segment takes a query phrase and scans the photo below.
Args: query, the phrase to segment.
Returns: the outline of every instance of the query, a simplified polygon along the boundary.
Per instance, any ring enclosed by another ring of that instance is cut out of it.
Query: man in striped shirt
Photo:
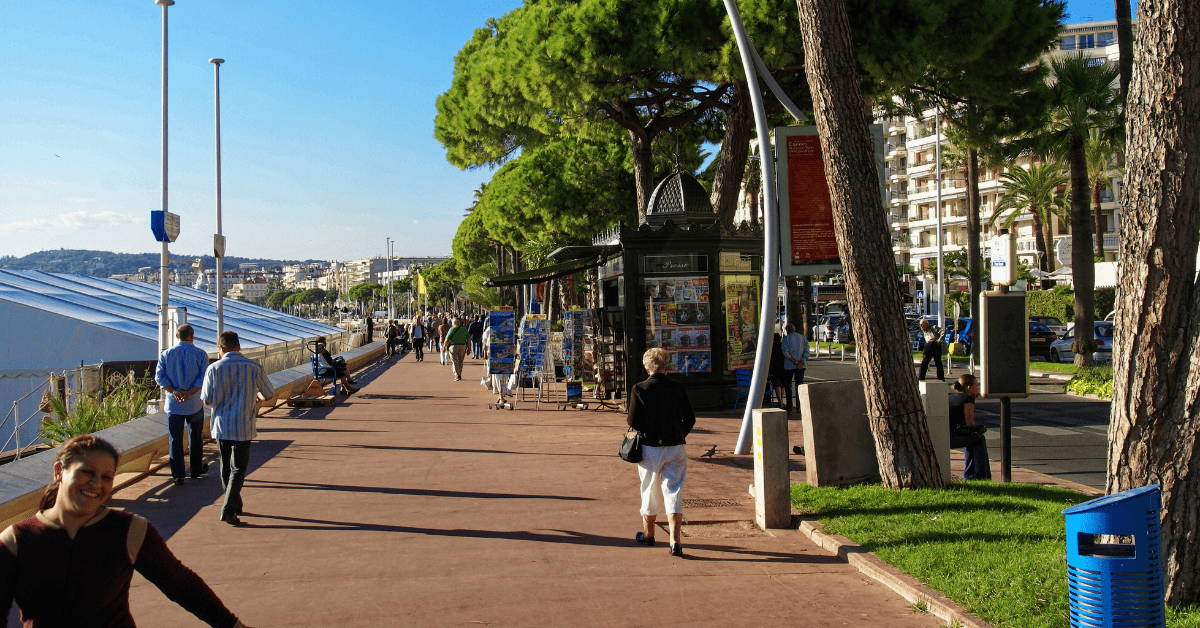
[[[268,400],[275,394],[262,366],[240,354],[240,340],[235,332],[225,331],[218,339],[219,360],[208,367],[202,384],[201,397],[206,405],[212,406],[211,432],[218,445],[221,468],[220,476],[225,495],[220,519],[233,526],[243,526],[238,516],[242,514],[242,501],[240,495],[247,471],[251,441],[256,437],[255,422],[257,400]]]

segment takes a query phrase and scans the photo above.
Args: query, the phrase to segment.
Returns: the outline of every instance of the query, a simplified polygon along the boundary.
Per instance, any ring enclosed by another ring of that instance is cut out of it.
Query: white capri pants
[[[682,514],[682,506],[680,492],[687,475],[687,457],[685,445],[665,447],[655,447],[642,445],[643,459],[638,465],[640,481],[641,504],[640,513],[645,516],[655,515],[665,510],[665,514]]]

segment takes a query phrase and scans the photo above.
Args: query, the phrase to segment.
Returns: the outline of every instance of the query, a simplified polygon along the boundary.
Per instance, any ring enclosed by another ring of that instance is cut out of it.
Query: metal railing
[[[75,369],[49,373],[43,382],[21,397],[13,401],[9,410],[0,422],[0,431],[6,426],[10,418],[14,420],[13,431],[0,447],[0,451],[7,451],[10,444],[14,444],[16,461],[20,459],[23,449],[36,444],[39,439],[32,439],[23,446],[21,442],[20,430],[32,420],[44,414],[40,402],[26,418],[22,420],[19,413],[19,404],[36,393],[46,390],[53,391],[58,379],[63,381],[65,398],[64,402],[69,410],[75,406],[73,398],[83,392],[84,385],[83,370],[98,370],[98,367],[86,367],[81,365]],[[75,392],[71,392],[73,380]]]

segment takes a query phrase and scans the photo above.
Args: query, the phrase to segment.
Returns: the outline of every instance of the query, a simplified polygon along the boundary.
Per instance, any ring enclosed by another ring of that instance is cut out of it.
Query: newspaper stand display
[[[536,382],[540,379],[540,374],[544,368],[548,352],[549,324],[545,315],[537,314],[526,314],[521,321],[518,348],[518,361],[516,366],[518,377],[518,387],[521,391],[521,400],[525,402],[525,381]],[[551,355],[550,362],[554,362]]]
[[[564,313],[562,355],[563,361],[563,370],[566,381],[565,400],[558,403],[560,410],[572,407],[585,410],[589,408],[589,404],[583,400],[581,379],[585,370],[583,367],[585,351],[591,348],[591,342],[587,334],[590,329],[591,311],[574,308]]]
[[[505,400],[503,380],[514,373],[515,357],[515,314],[510,307],[489,311],[490,339],[488,349],[487,373],[492,377],[493,389],[497,395],[497,399],[489,405],[489,409],[513,409],[513,405]]]

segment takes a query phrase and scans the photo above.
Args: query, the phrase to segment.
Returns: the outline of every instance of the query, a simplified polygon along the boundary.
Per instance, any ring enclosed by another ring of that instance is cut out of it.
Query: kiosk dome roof
[[[671,220],[678,224],[695,223],[711,223],[717,219],[710,201],[708,193],[692,174],[684,172],[675,172],[661,181],[652,193],[645,212],[645,222],[655,226],[663,224],[667,220]]]

